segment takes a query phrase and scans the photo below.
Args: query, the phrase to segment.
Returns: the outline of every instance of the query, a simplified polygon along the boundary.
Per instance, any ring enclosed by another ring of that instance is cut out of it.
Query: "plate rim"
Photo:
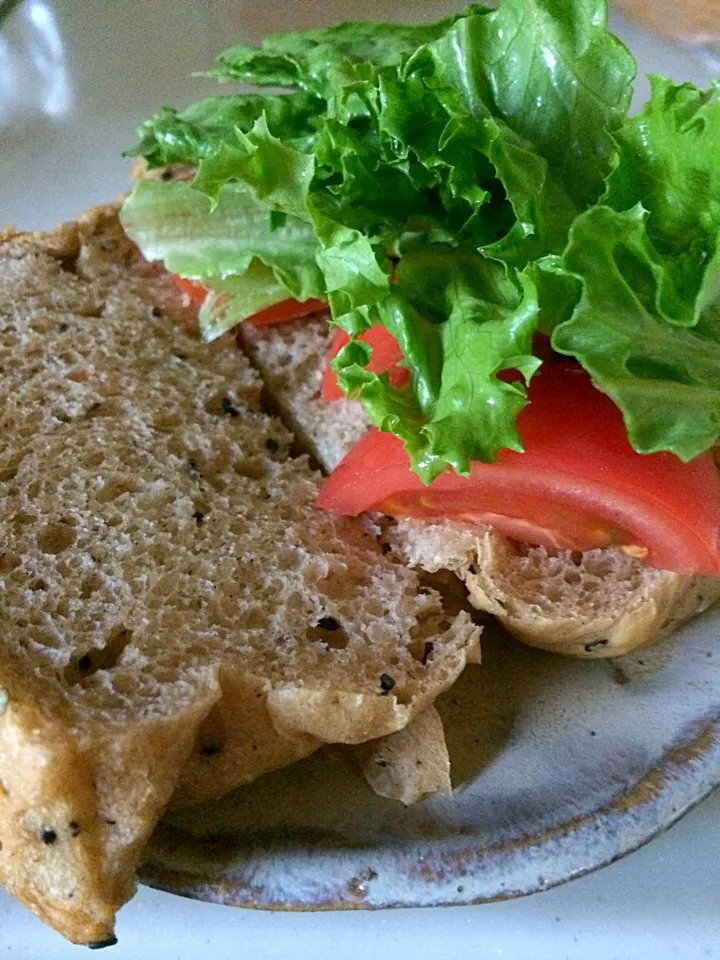
[[[412,893],[390,897],[373,889],[380,865],[372,859],[382,851],[371,844],[353,844],[323,853],[335,862],[348,861],[325,891],[312,899],[291,894],[305,863],[293,862],[294,881],[286,886],[281,900],[255,877],[205,881],[188,871],[169,869],[156,862],[144,862],[138,876],[142,884],[187,898],[226,905],[272,911],[301,912],[473,905],[517,898],[547,890],[602,868],[635,851],[672,826],[720,786],[720,715],[712,714],[693,723],[686,738],[666,751],[661,760],[629,789],[597,809],[548,829],[483,848],[446,840],[439,852],[430,842],[413,841]],[[382,870],[408,871],[411,862],[402,851],[384,849]]]

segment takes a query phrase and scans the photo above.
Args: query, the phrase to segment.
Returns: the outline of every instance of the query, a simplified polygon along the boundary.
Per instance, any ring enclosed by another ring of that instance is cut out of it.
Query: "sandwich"
[[[479,655],[480,628],[466,604],[495,616],[522,641],[579,656],[616,656],[658,636],[720,597],[720,483],[711,452],[720,432],[718,108],[714,93],[654,79],[652,99],[638,119],[627,118],[635,67],[630,54],[609,32],[602,0],[505,0],[427,25],[345,24],[227,50],[210,75],[221,82],[252,84],[255,92],[212,97],[181,111],[165,107],[139,130],[137,181],[125,203],[92,211],[51,234],[5,234],[0,241],[0,323],[3,375],[1,491],[3,631],[0,673],[0,882],[73,942],[109,945],[116,911],[132,894],[144,844],[167,807],[208,801],[331,743],[347,745],[375,790],[406,803],[450,787],[448,754],[434,702]]]

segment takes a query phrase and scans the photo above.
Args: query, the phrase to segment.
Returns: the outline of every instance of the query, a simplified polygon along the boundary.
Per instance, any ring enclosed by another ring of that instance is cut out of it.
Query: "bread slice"
[[[322,366],[321,359],[326,355],[332,336],[327,325],[327,315],[321,315],[305,321],[263,329],[248,324],[239,328],[238,339],[258,368],[282,415],[303,448],[308,451],[326,472],[330,472],[346,453],[369,428],[369,420],[361,404],[347,400],[334,401],[329,407],[319,397]],[[355,758],[369,785],[380,795],[410,805],[436,793],[445,793],[450,791],[450,762],[441,719],[433,707],[427,715],[420,715],[403,730],[357,748]]]
[[[360,403],[345,399],[326,403],[320,396],[322,374],[333,337],[326,314],[320,314],[297,322],[261,328],[247,322],[237,328],[238,341],[256,366],[283,416],[300,442],[329,474],[370,427],[369,417]]]
[[[388,532],[391,540],[407,562],[427,570],[452,569],[466,585],[473,606],[492,614],[517,638],[533,646],[562,654],[591,658],[615,657],[626,653],[661,636],[710,606],[720,595],[720,578],[683,576],[643,566],[618,550],[595,550],[584,553],[549,550],[508,541],[488,531],[450,523],[426,524],[404,519]]]
[[[596,550],[584,554],[524,546],[500,538],[487,529],[457,524],[402,520],[390,528],[389,540],[395,552],[411,565],[427,571],[452,570],[466,584],[472,605],[497,617],[510,633],[527,644],[560,653],[583,657],[613,657],[629,652],[699,613],[720,597],[720,578],[687,577],[646,567],[617,550]],[[324,404],[319,395],[323,357],[327,354],[332,337],[323,316],[277,328],[242,327],[239,337],[299,435],[328,471],[332,469],[368,428],[369,422],[361,405],[345,399]]]
[[[215,795],[312,752],[322,741],[358,742],[400,730],[455,680],[479,639],[468,615],[447,613],[437,592],[421,587],[415,573],[379,551],[371,525],[322,515],[311,506],[321,480],[304,457],[292,458],[293,437],[261,404],[261,380],[230,337],[208,348],[194,334],[193,319],[168,276],[144,262],[120,228],[115,207],[96,210],[52,234],[0,236],[0,746],[0,880],[40,916],[76,943],[110,941],[115,912],[134,890],[136,864],[152,828],[170,801],[188,804]]]

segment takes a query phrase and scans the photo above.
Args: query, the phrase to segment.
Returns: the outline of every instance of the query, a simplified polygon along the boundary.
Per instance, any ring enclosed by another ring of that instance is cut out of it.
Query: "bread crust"
[[[354,757],[367,781],[378,795],[399,801],[407,806],[417,803],[431,796],[449,794],[452,790],[450,771],[450,760],[441,718],[435,707],[430,706],[402,730],[393,735],[364,743],[354,749]]]
[[[495,616],[514,637],[529,645],[560,654],[593,659],[619,657],[661,637],[703,611],[720,598],[720,577],[689,577],[645,567],[618,551],[592,551],[581,557],[569,551],[551,551],[514,544],[491,533],[453,524],[425,524],[404,520],[393,531],[393,544],[407,561],[428,570],[452,569],[466,585],[472,605]]]

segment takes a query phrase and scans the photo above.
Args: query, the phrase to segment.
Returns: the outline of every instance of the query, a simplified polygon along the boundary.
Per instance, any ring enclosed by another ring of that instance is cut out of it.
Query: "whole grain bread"
[[[560,653],[583,657],[613,657],[626,653],[654,639],[705,609],[720,597],[720,577],[685,577],[647,567],[616,550],[595,550],[584,554],[519,545],[494,535],[490,530],[468,525],[402,520],[390,528],[388,538],[396,554],[412,565],[427,571],[452,570],[466,584],[472,605],[497,617],[510,633],[527,644]],[[333,336],[324,316],[275,328],[240,327],[239,337],[286,415],[307,446],[328,471],[332,469],[368,428],[369,420],[360,404],[343,399],[327,404],[320,399],[321,370]]]
[[[214,796],[310,753],[323,742],[357,742],[399,731],[453,682],[478,644],[478,631],[466,614],[447,613],[437,592],[421,587],[416,574],[379,550],[371,524],[332,518],[311,507],[321,479],[304,457],[292,457],[293,438],[280,421],[262,409],[262,381],[230,337],[208,348],[196,339],[193,317],[169,277],[144,261],[123,233],[114,207],[99,209],[49,235],[4,234],[0,245],[0,880],[40,916],[76,943],[105,942],[112,936],[115,911],[134,891],[136,865],[150,832],[169,803],[190,803]]]
[[[300,442],[329,474],[370,427],[369,417],[360,403],[346,399],[324,402],[320,395],[322,375],[334,333],[328,325],[328,314],[319,314],[297,322],[267,327],[259,327],[249,323],[237,327],[238,341],[256,366],[283,416]]]

